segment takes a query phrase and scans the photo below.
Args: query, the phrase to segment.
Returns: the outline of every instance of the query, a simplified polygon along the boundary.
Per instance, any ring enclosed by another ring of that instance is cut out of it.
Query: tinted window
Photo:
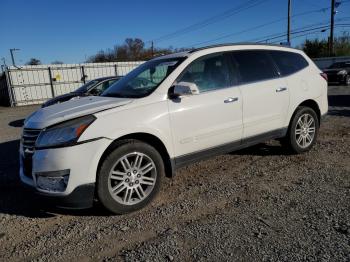
[[[304,68],[308,66],[308,62],[299,54],[291,52],[279,51],[270,51],[271,55],[278,67],[280,72],[283,76],[292,74],[303,69]]]
[[[103,92],[102,96],[115,97],[138,98],[147,96],[152,93],[173,70],[186,58],[180,57],[178,58],[164,58],[154,59],[147,62],[141,65],[113,84],[104,92]]]
[[[91,81],[90,81],[85,84],[77,89],[75,92],[84,93],[88,91],[88,89],[89,89],[97,83],[99,82],[97,80],[93,80]]]
[[[90,93],[99,95],[100,94],[104,92],[111,84],[112,84],[117,80],[108,80],[110,81],[105,81],[97,85],[91,90],[90,89]]]
[[[191,63],[185,70],[177,81],[178,82],[187,82],[194,83],[197,85],[200,92],[204,92],[217,89],[224,88],[230,86],[230,80],[229,73],[227,65],[226,60],[223,54],[206,56],[198,59]]]
[[[271,79],[277,77],[275,67],[271,59],[267,54],[266,51],[239,51],[237,52],[233,52],[233,54],[235,65],[238,70],[240,74],[240,83],[246,83],[259,81]]]

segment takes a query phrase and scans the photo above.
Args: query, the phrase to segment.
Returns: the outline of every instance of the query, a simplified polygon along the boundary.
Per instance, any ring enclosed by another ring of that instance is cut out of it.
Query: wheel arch
[[[292,122],[294,117],[297,112],[299,107],[303,106],[308,107],[314,110],[317,116],[319,125],[320,125],[321,117],[321,112],[318,104],[315,100],[311,99],[308,99],[299,104],[295,109],[289,121],[288,130]]]
[[[98,166],[98,173],[103,162],[106,157],[116,148],[124,141],[131,140],[137,140],[148,144],[152,146],[158,151],[162,158],[164,163],[166,176],[169,177],[173,177],[175,173],[174,165],[172,160],[164,143],[156,136],[152,134],[140,132],[136,133],[133,133],[125,135],[122,136],[114,140],[106,149],[103,153],[99,161]]]
[[[315,100],[309,99],[302,102],[302,103],[298,105],[298,107],[303,106],[309,107],[313,109],[315,112],[317,116],[319,124],[320,124],[321,118],[321,112],[318,104]]]

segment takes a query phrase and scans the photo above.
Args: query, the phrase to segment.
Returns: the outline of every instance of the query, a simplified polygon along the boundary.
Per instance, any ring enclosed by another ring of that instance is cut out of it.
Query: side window
[[[283,76],[292,74],[303,69],[308,66],[308,62],[299,54],[291,52],[279,51],[270,51],[270,53],[273,59],[277,65],[280,71],[280,72]]]
[[[108,87],[107,88],[117,81],[116,79],[112,79],[114,80],[109,80],[108,83]]]
[[[177,82],[187,82],[194,83],[197,85],[200,92],[204,92],[224,88],[230,86],[230,79],[228,67],[225,58],[223,54],[205,56],[194,61],[187,67],[181,75]]]
[[[275,67],[271,59],[266,53],[265,51],[253,51],[241,51],[233,52],[233,56],[240,74],[240,83],[242,84],[259,81],[272,79],[278,76],[276,72]]]
[[[146,83],[145,85],[147,85],[147,82],[148,82],[154,85],[155,84],[157,85],[164,80],[167,76],[169,71],[171,72],[173,70],[168,70],[171,68],[177,63],[173,61],[169,62],[165,62],[155,67],[151,67],[150,69],[145,71],[138,76],[139,80],[141,80],[141,82]]]
[[[99,95],[104,91],[110,86],[110,81],[105,81],[97,85],[92,89],[90,91],[91,94],[94,95]]]

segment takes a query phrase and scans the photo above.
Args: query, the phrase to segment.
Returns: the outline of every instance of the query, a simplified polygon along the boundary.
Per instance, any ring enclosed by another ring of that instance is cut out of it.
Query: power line
[[[177,37],[188,33],[194,31],[201,29],[211,24],[216,23],[220,21],[228,18],[234,15],[261,4],[269,0],[250,0],[247,2],[239,5],[224,12],[214,16],[192,25],[181,29],[176,31],[157,38],[152,41],[157,42],[159,42]],[[146,42],[151,42],[152,40],[148,41]]]
[[[327,29],[329,28],[329,25],[325,26],[323,26],[314,28],[291,32],[291,35],[295,35],[294,34],[306,32],[318,30]],[[285,33],[282,33],[281,35],[265,39],[258,41],[257,43],[267,42],[271,40],[277,39],[283,37],[285,37]]]
[[[265,36],[256,38],[248,40],[248,42],[261,42],[261,40],[260,39],[272,38],[276,36],[282,35],[285,36],[285,34],[281,33],[275,33]],[[294,31],[299,30],[306,29],[312,27],[318,26],[325,25],[329,24],[328,18],[327,20],[324,20],[324,22],[321,22],[308,25],[294,29]],[[350,19],[350,17],[344,17],[342,18],[341,18],[334,20],[338,22]]]
[[[298,34],[306,32],[309,32],[317,30],[327,29],[331,28],[330,27],[329,23],[328,25],[314,28],[306,29],[304,30],[294,31],[290,34],[293,34],[291,35]],[[280,38],[285,37],[285,34],[282,33],[278,36],[277,36],[265,39],[258,41],[258,43],[267,42],[271,40],[277,39]],[[350,24],[336,24],[335,27],[346,27],[350,26]],[[271,42],[273,43],[278,42],[280,41],[274,41],[276,42]]]
[[[285,36],[287,34],[279,32],[281,33],[276,33],[268,35],[261,37],[256,38],[248,40],[248,42],[263,42],[267,40],[274,39],[278,37],[280,37]],[[297,29],[292,30],[292,33],[298,30],[302,30],[311,28],[317,26],[319,26],[323,25],[324,26],[329,24],[329,22],[327,21],[325,22],[316,23],[309,25],[305,26],[297,28]]]
[[[256,26],[237,32],[226,34],[222,36],[212,39],[201,42],[188,46],[189,48],[198,46],[212,42],[224,39],[232,36],[241,34],[245,33],[258,29],[265,27],[269,25],[273,24],[286,20],[286,18],[285,17],[275,20]],[[311,10],[296,14],[290,17],[292,17],[293,18],[306,15],[309,14],[319,12],[323,12],[331,8],[329,6],[328,8],[324,8],[313,10]]]
[[[314,32],[309,32],[304,34],[293,36],[294,40],[295,38],[299,38],[305,36],[315,34],[317,34],[323,31],[316,31]],[[349,25],[339,25],[339,27],[350,27],[350,23]],[[281,42],[280,41],[280,40],[272,42],[269,43],[274,44]],[[337,27],[337,25],[334,26]]]

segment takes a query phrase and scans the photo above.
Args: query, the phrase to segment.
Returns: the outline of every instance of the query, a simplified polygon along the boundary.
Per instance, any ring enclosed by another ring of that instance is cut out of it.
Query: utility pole
[[[154,43],[152,40],[151,45],[151,53],[153,59],[154,56]]]
[[[331,0],[331,26],[330,30],[329,45],[329,56],[333,56],[334,52],[334,46],[333,48],[334,38],[334,24],[335,8],[335,0]]]
[[[0,59],[4,62],[3,63],[1,66],[2,72],[5,72],[6,62],[5,58],[3,57]]]
[[[17,66],[15,64],[15,61],[13,52],[15,51],[19,51],[21,49],[13,48],[9,50],[11,51],[10,52],[13,66]]]
[[[291,41],[290,37],[291,33],[291,1],[293,0],[288,0],[288,21],[287,36],[287,42],[290,46],[291,45]]]

